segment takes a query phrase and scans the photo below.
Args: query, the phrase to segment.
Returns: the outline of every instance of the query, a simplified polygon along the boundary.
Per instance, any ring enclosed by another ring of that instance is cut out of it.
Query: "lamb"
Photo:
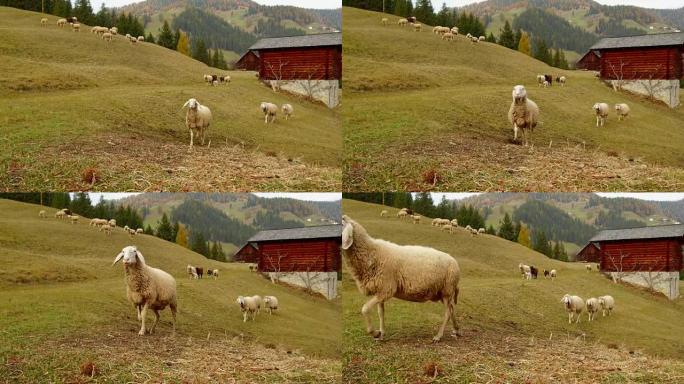
[[[593,105],[593,109],[595,113],[596,117],[596,127],[603,127],[605,124],[606,120],[608,116],[609,108],[608,104],[604,103],[596,103]]]
[[[586,300],[586,307],[588,315],[588,321],[591,322],[594,318],[599,309],[599,303],[598,299],[592,297]]]
[[[453,33],[449,32],[442,34],[442,39],[444,40],[453,41],[455,36]]]
[[[523,279],[530,280],[531,278],[531,267],[527,265],[520,263],[519,265],[519,269],[522,275]]]
[[[57,26],[59,27],[63,27],[65,26],[67,22],[65,18],[61,18],[57,20]]]
[[[592,266],[588,264],[588,265],[585,266],[587,271],[587,272],[591,272],[592,270]]]
[[[473,36],[470,38],[472,43],[478,43],[479,41],[478,37],[474,36]]]
[[[545,279],[549,278],[550,274],[550,272],[548,270],[544,269],[543,271],[544,277]]]
[[[455,34],[453,35],[458,35],[459,31],[459,28],[455,26],[452,28],[451,29],[451,33]]]
[[[557,272],[555,269],[552,269],[549,273],[551,279],[554,280],[556,278]]]
[[[204,274],[204,268],[202,267],[195,267],[197,273],[198,279],[202,279]]]
[[[558,81],[561,85],[562,86],[564,87],[566,83],[566,79],[567,80],[565,76],[560,76],[558,79]]]
[[[104,231],[107,235],[111,235],[112,233],[113,228],[110,224],[106,223],[100,227],[100,231]]]
[[[211,110],[206,106],[202,105],[195,99],[191,97],[182,107],[188,107],[186,114],[186,127],[189,129],[191,138],[190,143],[190,150],[192,150],[194,142],[195,133],[201,141],[202,146],[205,142],[206,131],[210,125],[212,118]]]
[[[117,223],[115,219],[110,219],[108,222],[109,225],[114,228],[117,226]]]
[[[66,213],[64,211],[60,210],[55,213],[55,218],[60,219],[66,218]]]
[[[403,27],[407,25],[408,25],[408,20],[406,18],[402,18],[400,19],[399,19],[397,23],[398,25]]]
[[[197,272],[195,267],[190,265],[187,265],[186,271],[190,279],[197,279],[198,277]]]
[[[110,29],[109,31],[114,35],[117,35],[118,33],[118,29],[116,26],[111,28]]]
[[[441,226],[442,230],[446,231],[450,231],[448,232],[453,233],[455,228],[454,226],[449,223],[447,224],[442,224]]]
[[[516,85],[512,92],[513,101],[509,110],[508,116],[510,124],[513,124],[514,136],[514,141],[517,141],[518,131],[522,129],[522,140],[524,145],[527,146],[531,140],[531,135],[538,123],[540,115],[540,110],[536,103],[527,97],[527,92],[524,86],[520,85]]]
[[[609,317],[614,307],[615,302],[613,297],[609,295],[605,295],[607,296],[602,296],[598,298],[598,302],[600,307],[602,311],[602,316],[605,317],[607,312]]]
[[[257,303],[253,297],[248,297],[238,296],[236,301],[240,306],[241,310],[243,314],[243,322],[247,322],[248,317],[251,316],[254,322],[257,310]]]
[[[452,226],[457,227],[458,227],[458,220],[456,219],[452,219],[450,222]]]
[[[486,37],[484,36],[480,36],[478,40],[482,42],[484,42],[486,39]]]
[[[208,85],[211,85],[213,81],[213,79],[212,75],[204,74],[203,77],[204,81],[207,82]]]
[[[42,27],[46,27],[48,23],[48,18],[41,18],[41,25]]]
[[[177,306],[176,283],[175,279],[168,273],[159,269],[148,266],[141,252],[134,246],[126,246],[116,257],[112,266],[123,259],[128,300],[136,307],[138,318],[141,322],[141,328],[138,333],[141,337],[147,333],[146,324],[146,315],[149,308],[155,312],[155,321],[148,333],[153,333],[160,317],[159,312],[169,306],[173,317],[173,332],[175,332]]]
[[[442,339],[447,324],[451,318],[455,333],[459,330],[454,308],[457,303],[459,288],[460,271],[458,263],[452,256],[432,248],[417,246],[402,246],[386,241],[372,238],[361,225],[344,214],[343,219],[342,248],[351,268],[353,276],[360,291],[371,298],[363,305],[362,314],[366,322],[366,331],[377,340],[382,340],[385,334],[384,321],[384,303],[393,297],[413,302],[440,301],[445,305],[444,319],[438,332],[433,338],[434,343]],[[373,330],[370,311],[378,304],[379,330]]]
[[[222,83],[223,82],[230,83],[231,81],[231,77],[228,75],[224,75],[226,76],[220,76],[219,79]]]
[[[39,218],[47,218],[47,212],[44,210],[40,210],[39,213]]]
[[[289,118],[293,113],[293,108],[291,104],[283,104],[281,108],[281,109],[286,120],[290,119]]]
[[[144,36],[138,36],[137,39],[138,42],[144,42],[145,40]]]
[[[264,302],[264,307],[268,310],[269,314],[271,316],[273,311],[278,309],[278,299],[274,296],[265,296],[263,300]]]
[[[382,210],[380,214],[381,217],[385,217],[389,215],[387,214],[389,214],[387,210]]]
[[[539,87],[543,86],[545,81],[545,79],[544,75],[538,74],[536,78],[537,78],[537,82]]]
[[[583,310],[585,305],[584,301],[581,297],[577,296],[572,296],[566,293],[561,300],[561,303],[563,303],[568,314],[568,323],[571,324],[572,320],[575,315],[577,316],[576,323],[580,323],[580,315]]]
[[[128,236],[132,237],[136,235],[136,230],[131,228],[125,228],[125,231],[130,235]]]
[[[278,108],[275,104],[267,102],[263,102],[260,104],[260,108],[264,114],[265,118],[265,124],[269,124],[269,118],[271,123],[274,123],[276,116]]]
[[[551,84],[547,81],[543,81],[545,82],[543,84],[544,88],[548,88],[550,85]]]
[[[421,219],[421,216],[419,215],[411,215],[411,217],[414,225],[415,224],[419,224]]]
[[[407,217],[408,215],[407,211],[403,210],[401,210],[397,213],[397,217],[400,219],[403,219]]]
[[[385,26],[389,24],[389,19],[385,17],[384,16],[381,20],[382,25]]]
[[[73,24],[77,22],[78,21],[77,17],[68,17],[64,20],[70,24]]]
[[[630,109],[628,105],[623,103],[619,104],[616,104],[615,107],[616,112],[618,116],[618,120],[621,121],[626,118],[629,117]]]
[[[530,274],[532,278],[537,279],[538,277],[538,269],[536,267],[532,266],[530,266]]]

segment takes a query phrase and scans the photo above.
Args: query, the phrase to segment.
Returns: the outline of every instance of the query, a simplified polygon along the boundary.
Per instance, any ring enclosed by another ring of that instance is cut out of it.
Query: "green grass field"
[[[234,80],[228,85],[212,87],[202,81],[202,74],[220,72],[179,53],[148,43],[132,46],[120,36],[108,44],[91,33],[86,25],[79,34],[55,25],[56,17],[50,15],[48,27],[40,27],[41,14],[0,6],[0,30],[4,37],[0,45],[4,75],[0,80],[0,170],[0,189],[9,190],[219,190],[223,191],[268,190],[340,190],[341,130],[336,112],[327,108],[284,93],[276,93],[258,81],[252,72],[228,72]],[[211,146],[197,147],[189,154],[189,134],[185,124],[185,111],[180,109],[188,98],[195,98],[212,109],[213,121],[208,131]],[[263,100],[278,104],[291,103],[296,109],[292,120],[277,119],[274,125],[265,126],[259,105]],[[88,167],[95,170],[96,182],[81,176]]]
[[[421,34],[396,25],[396,16],[386,28],[381,25],[382,14],[344,7],[344,34],[345,100],[342,110],[345,152],[343,189],[364,191],[387,190],[497,191],[504,190],[532,191],[641,190],[676,190],[684,187],[684,153],[680,150],[684,143],[684,111],[645,101],[639,97],[614,91],[586,72],[557,70],[521,53],[491,43],[471,44],[462,35],[454,42],[442,41],[426,27]],[[511,143],[513,133],[507,119],[512,87],[517,84],[526,85],[530,98],[540,106],[542,123],[535,131],[532,150]],[[620,124],[612,113],[605,128],[596,128],[592,105],[599,101],[610,103],[627,102],[633,113],[628,121]],[[538,88],[535,76],[540,73],[568,76],[568,85],[564,87]]]
[[[146,235],[129,238],[119,227],[110,237],[91,227],[83,220],[76,225],[51,217],[55,209],[48,209],[49,219],[38,219],[39,206],[0,199],[0,262],[3,266],[0,276],[0,383],[69,382],[117,383],[147,381],[177,383],[229,382],[232,378],[240,382],[338,382],[340,377],[341,328],[339,300],[330,302],[295,290],[272,284],[243,265],[214,262],[177,245]],[[137,336],[139,326],[134,309],[127,300],[121,265],[111,266],[113,259],[123,247],[134,243],[144,255],[148,264],[171,273],[177,280],[179,314],[176,335],[172,335],[170,311],[164,310],[155,335]],[[273,294],[279,298],[281,310],[272,316],[262,312],[255,321],[243,323],[241,313],[235,301],[237,295]],[[220,269],[220,279],[189,280],[184,272],[187,264]],[[92,380],[80,374],[79,367],[90,360],[100,371]]]
[[[679,383],[684,374],[684,300],[671,301],[638,289],[615,284],[595,271],[587,272],[583,265],[552,260],[518,244],[488,235],[472,236],[462,229],[454,235],[432,228],[427,218],[418,226],[394,217],[395,209],[390,209],[390,218],[380,218],[381,206],[344,199],[343,212],[364,226],[371,236],[403,244],[430,246],[450,254],[459,262],[461,270],[460,296],[456,310],[463,334],[457,338],[447,338],[437,345],[430,342],[443,317],[443,305],[435,303],[411,303],[392,298],[386,305],[386,341],[378,342],[367,336],[360,311],[366,298],[358,292],[345,264],[343,279],[344,360],[343,381],[349,383],[461,383],[465,382],[538,383]],[[616,299],[614,315],[588,323],[586,313],[582,313],[582,323],[569,325],[560,299],[566,292],[586,298],[609,294]],[[517,268],[520,262],[558,271],[558,278],[554,281],[543,279],[523,281]],[[374,324],[377,328],[377,317],[373,311]],[[438,373],[433,382],[435,365]]]

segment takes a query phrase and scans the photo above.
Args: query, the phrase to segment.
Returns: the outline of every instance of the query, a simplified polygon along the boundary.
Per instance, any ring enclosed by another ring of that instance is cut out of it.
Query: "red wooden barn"
[[[261,80],[341,80],[342,74],[342,36],[340,32],[330,33],[271,38],[263,38],[248,49],[259,57],[258,73]]]
[[[249,50],[236,62],[235,67],[237,69],[252,71],[258,71],[260,63],[259,60],[259,55],[258,51]]]
[[[626,37],[604,38],[589,49],[592,51],[596,51],[600,57],[600,73],[603,80],[678,80],[684,78],[684,33],[663,33]]]
[[[576,67],[578,69],[593,71],[600,71],[600,52],[592,50],[590,50],[577,62]]]
[[[590,244],[584,247],[578,255],[578,260],[592,261],[600,263],[601,272],[640,272],[644,271],[673,272],[681,271],[683,267],[684,225],[664,225],[638,228],[606,230],[600,232],[590,240]]]
[[[274,230],[265,230],[258,233],[249,239],[247,244],[241,248],[236,255],[236,260],[257,263],[259,272],[338,272],[341,268],[341,255],[340,250],[342,225],[327,225],[308,227]]]

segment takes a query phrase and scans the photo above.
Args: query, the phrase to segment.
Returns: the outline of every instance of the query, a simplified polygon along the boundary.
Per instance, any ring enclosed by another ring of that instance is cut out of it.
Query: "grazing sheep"
[[[115,219],[110,219],[108,222],[109,225],[114,228],[117,226],[117,223]]]
[[[201,141],[202,146],[205,142],[206,131],[210,125],[212,118],[211,110],[206,106],[202,105],[195,99],[191,97],[182,107],[188,107],[186,114],[186,126],[189,130],[191,139],[190,144],[191,151],[194,144],[195,133]]]
[[[589,264],[585,266],[587,271],[587,272],[591,272],[592,268],[593,267]]]
[[[380,214],[381,217],[385,217],[389,215],[387,214],[389,214],[387,210],[382,210]]]
[[[67,17],[66,20],[69,24],[73,24],[77,22],[78,21],[77,17]]]
[[[421,219],[421,216],[419,215],[411,215],[411,217],[414,225],[415,224],[419,224]]]
[[[563,88],[566,84],[566,80],[567,80],[565,76],[560,76],[558,79],[558,81]]]
[[[41,25],[42,27],[46,27],[48,23],[48,18],[41,18]]]
[[[455,229],[455,227],[449,223],[445,224],[443,224],[441,225],[441,229],[445,231],[449,231],[450,233],[454,233]]]
[[[187,265],[186,271],[190,279],[198,279],[197,271],[195,267],[190,265]]]
[[[224,75],[226,76],[220,76],[219,79],[221,82],[230,83],[231,81],[231,77],[228,75]]]
[[[537,279],[538,277],[538,269],[536,267],[532,266],[530,266],[530,274],[532,278]]]
[[[204,81],[207,82],[208,85],[211,85],[213,81],[213,79],[212,75],[204,74],[203,77]]]
[[[109,31],[114,35],[117,35],[118,33],[118,29],[116,26],[111,28],[110,29]]]
[[[441,225],[441,220],[443,220],[439,218],[435,218],[431,221],[431,225],[433,226],[437,226]]]
[[[129,39],[129,41],[131,44],[132,45],[136,45],[137,43],[137,39],[135,37],[131,36]]]
[[[599,303],[598,299],[594,298],[590,298],[586,300],[586,307],[588,315],[588,321],[591,322],[594,318],[599,309]]]
[[[417,18],[413,16],[409,16],[411,17],[407,17],[407,21],[412,24],[417,22]]]
[[[385,26],[389,24],[389,19],[385,17],[381,19],[381,22],[383,26]]]
[[[197,273],[198,279],[202,279],[204,274],[204,268],[202,267],[195,267]]]
[[[442,34],[442,40],[453,41],[455,37],[455,35],[453,33],[449,32]]]
[[[219,85],[219,81],[217,80],[213,80],[212,83],[213,86],[217,86]]]
[[[539,74],[536,76],[537,80],[538,86],[541,87],[544,85],[545,79],[544,75]]]
[[[263,300],[265,309],[267,309],[270,316],[271,314],[272,316],[272,312],[278,309],[278,299],[274,296],[265,296]]]
[[[553,281],[555,279],[557,275],[557,271],[554,269],[553,268],[550,272],[550,276]]]
[[[101,226],[100,231],[104,231],[107,235],[111,235],[112,233],[113,227],[107,223]]]
[[[138,36],[137,39],[138,42],[144,42],[145,40],[144,36]]]
[[[104,219],[94,218],[90,220],[89,225],[89,226],[98,227],[102,226],[104,224],[108,223],[108,221]]]
[[[609,295],[605,295],[607,296],[600,296],[598,299],[599,304],[601,309],[602,309],[602,316],[605,317],[607,312],[609,317],[611,314],[615,304],[614,298]]]
[[[78,23],[73,23],[72,25],[71,23],[72,29],[75,32],[80,32],[80,24]]]
[[[482,42],[486,41],[486,37],[485,36],[481,36],[477,39],[481,42]]]
[[[551,75],[546,74],[545,76],[544,74],[545,81],[549,83],[549,86],[552,86],[553,84],[553,76]]]
[[[563,296],[560,302],[563,303],[565,308],[568,313],[568,319],[569,324],[572,323],[572,320],[575,315],[577,316],[576,323],[580,323],[580,315],[583,310],[585,305],[584,301],[581,297],[577,296],[572,296],[568,294]]]
[[[512,92],[513,101],[509,110],[508,116],[510,124],[513,124],[514,136],[514,141],[517,141],[518,131],[522,129],[522,137],[523,145],[528,146],[531,140],[531,135],[538,123],[540,115],[540,110],[536,103],[527,97],[527,92],[524,86],[520,85],[516,85]]]
[[[113,37],[112,33],[106,32],[102,34],[102,39],[106,41],[111,42]]]
[[[531,267],[527,265],[520,263],[519,265],[519,269],[522,275],[523,279],[530,280],[531,278]]]
[[[471,43],[478,43],[479,41],[478,37],[474,36],[472,36],[470,37]]]
[[[136,230],[136,234],[142,234],[144,233],[144,229],[143,228],[139,228],[137,229]]]
[[[284,116],[285,116],[285,120],[288,120],[289,118],[293,113],[293,108],[291,104],[283,104],[281,108],[282,111]]]
[[[123,259],[128,300],[133,303],[136,308],[138,317],[142,324],[138,335],[146,335],[146,316],[148,308],[155,312],[155,321],[148,333],[153,333],[159,320],[159,312],[169,306],[173,317],[173,330],[175,334],[175,327],[177,306],[176,297],[176,281],[171,275],[164,271],[146,265],[144,257],[135,246],[127,246],[117,255],[112,265]]]
[[[68,217],[70,220],[72,224],[77,224],[79,219],[79,216],[77,215],[69,215]]]
[[[277,105],[274,104],[269,102],[262,102],[260,105],[260,109],[261,109],[265,117],[265,124],[268,124],[270,119],[270,123],[274,123],[278,109]]]
[[[263,305],[263,301],[262,297],[258,295],[255,295],[251,297],[255,302],[256,304],[256,314],[260,314],[260,310]]]
[[[422,25],[419,23],[414,23],[413,26],[413,30],[416,32],[421,32],[422,30]]]
[[[59,27],[63,27],[65,26],[67,22],[65,18],[61,18],[57,20],[57,26]]]
[[[408,20],[406,18],[403,18],[399,19],[397,23],[398,25],[403,27],[408,25]]]
[[[131,228],[126,228],[125,231],[130,235],[128,236],[132,237],[136,235],[136,230]]]
[[[545,280],[546,279],[550,276],[550,272],[548,270],[544,269],[543,272]]]
[[[240,306],[241,310],[243,314],[243,322],[247,322],[248,317],[251,316],[254,322],[257,310],[257,303],[253,297],[248,297],[238,296],[236,301]]]
[[[397,217],[400,219],[403,219],[407,217],[408,215],[407,211],[403,210],[401,210],[397,213]]]
[[[596,127],[602,127],[604,126],[608,116],[609,110],[609,108],[608,104],[604,103],[596,103],[593,105],[593,109],[595,113],[596,117]]]
[[[543,84],[544,88],[548,88],[550,85],[551,84],[547,81],[543,81],[545,82]]]
[[[402,246],[386,241],[372,238],[361,225],[344,214],[343,219],[342,248],[358,287],[363,294],[372,297],[363,305],[362,314],[366,322],[366,331],[377,340],[381,340],[385,335],[384,320],[384,303],[394,297],[412,302],[441,301],[445,307],[444,319],[438,332],[432,340],[437,343],[442,339],[447,323],[451,320],[456,333],[459,329],[454,308],[457,303],[459,288],[460,271],[458,263],[453,257],[445,253],[431,248],[419,246]],[[370,312],[378,304],[379,330],[373,330]]]
[[[478,230],[478,234],[484,234],[486,233],[486,229],[484,228],[479,228]]]
[[[47,218],[47,212],[44,210],[40,210],[39,213],[39,218]]]
[[[458,35],[459,31],[459,28],[455,26],[450,30],[454,35]]]
[[[439,34],[441,32],[441,28],[443,27],[440,26],[434,26],[432,31],[433,31],[434,34]]]
[[[452,226],[457,227],[458,227],[458,220],[456,219],[452,219],[450,222]]]
[[[60,219],[66,218],[66,213],[63,211],[57,211],[55,214],[55,218]]]
[[[630,111],[630,107],[626,104],[622,103],[620,104],[616,104],[615,107],[616,112],[618,116],[618,120],[621,121],[626,118],[629,117]]]
[[[217,269],[208,269],[207,272],[207,276],[210,276],[214,278],[215,279],[217,279],[219,275],[219,270]]]

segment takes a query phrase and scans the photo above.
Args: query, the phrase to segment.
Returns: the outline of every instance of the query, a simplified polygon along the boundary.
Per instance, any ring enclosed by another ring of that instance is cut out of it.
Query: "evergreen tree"
[[[154,236],[154,230],[150,224],[147,224],[144,229],[144,234],[150,235]]]
[[[197,231],[192,231],[190,238],[190,249],[195,252],[201,254],[205,256],[209,256],[209,250],[205,238],[201,232]]]
[[[72,6],[70,0],[55,0],[55,2],[53,8],[53,12],[56,16],[65,17],[71,16],[72,10]]]
[[[434,9],[432,5],[431,0],[417,0],[413,15],[422,23],[429,25],[434,25],[435,18],[435,14]]]
[[[145,41],[153,44],[157,43],[155,41],[154,35],[150,32],[147,33],[149,34],[145,37]]]
[[[447,9],[446,3],[442,3],[442,6],[440,10],[437,14],[436,16],[435,23],[437,25],[443,26],[447,26],[452,25],[451,22],[451,13],[448,8]]]
[[[219,68],[220,63],[219,60],[219,56],[218,54],[219,50],[217,49],[215,49],[212,56],[211,57],[210,62],[211,60],[211,64],[210,65],[215,68]]]
[[[530,236],[528,228],[524,225],[521,225],[517,240],[518,243],[529,248],[531,248],[531,243]]]
[[[176,243],[177,244],[187,248],[188,246],[188,241],[187,232],[184,226],[180,225],[177,232],[175,241]]]
[[[85,24],[92,25],[94,20],[94,16],[92,7],[89,0],[76,0],[74,4],[73,12],[73,16],[76,16],[79,22]]]
[[[185,55],[190,56],[190,49],[189,40],[187,34],[178,30],[177,29],[178,38],[178,42],[176,48],[177,51]]]
[[[522,37],[523,32],[522,31],[520,28],[517,28],[514,37],[515,35],[514,42],[514,47],[519,47],[520,41]]]
[[[176,49],[176,45],[174,42],[174,35],[171,30],[167,21],[165,20],[162,27],[159,31],[157,42],[159,45],[169,49]]]
[[[552,57],[546,44],[544,40],[540,38],[535,38],[534,43],[533,57],[547,64],[552,65]]]
[[[394,9],[394,14],[398,16],[405,17],[409,16],[408,9],[408,5],[407,3],[411,0],[397,0]]]
[[[170,241],[174,241],[175,239],[173,236],[173,229],[171,224],[166,213],[164,212],[158,224],[156,232],[156,236],[165,240]]]
[[[488,42],[493,43],[497,43],[497,40],[493,32],[491,32],[487,35],[486,40]]]
[[[181,32],[179,28],[176,28],[174,34],[174,47],[177,47],[180,40]],[[189,43],[188,46],[189,48]]]
[[[510,215],[506,212],[500,226],[498,236],[502,238],[506,239],[510,241],[515,241],[517,240],[514,226],[512,221]]]
[[[497,231],[496,230],[492,224],[491,223],[487,229],[486,228],[486,233],[492,235],[496,236],[497,235]]]
[[[558,49],[556,49],[553,54],[551,64],[553,67],[560,68],[561,65],[560,60],[560,50]]]
[[[533,249],[538,252],[550,257],[552,256],[552,250],[548,240],[544,231],[536,230],[534,236]]]
[[[508,20],[506,20],[505,24],[501,32],[499,39],[499,44],[503,46],[508,48],[513,49],[517,48],[515,44],[515,36],[510,24]]]
[[[523,32],[520,38],[518,46],[518,51],[527,55],[531,55],[531,51],[529,35],[525,32]]]
[[[75,213],[81,216],[86,217],[92,217],[93,208],[92,203],[90,199],[88,193],[80,192],[75,195],[74,199],[70,202],[69,208]]]

